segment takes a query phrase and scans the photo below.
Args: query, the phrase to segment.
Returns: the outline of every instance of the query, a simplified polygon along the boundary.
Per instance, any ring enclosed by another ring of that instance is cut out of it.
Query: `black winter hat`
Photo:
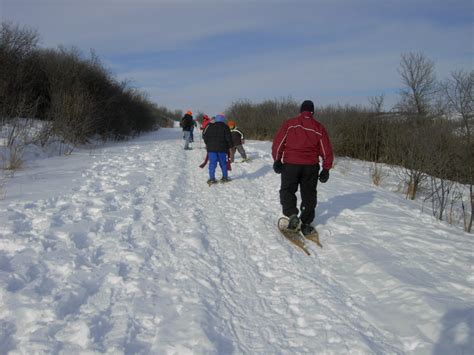
[[[305,100],[301,105],[300,112],[308,111],[313,113],[314,111],[314,103],[310,100]]]

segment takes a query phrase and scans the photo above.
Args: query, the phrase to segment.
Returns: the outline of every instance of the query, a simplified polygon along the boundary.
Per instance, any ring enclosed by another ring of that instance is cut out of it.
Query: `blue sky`
[[[41,36],[41,46],[53,48],[59,45],[78,48],[86,55],[92,48],[115,76],[146,92],[151,100],[170,109],[192,110],[215,114],[224,110],[235,100],[246,99],[256,102],[289,96],[297,100],[312,99],[317,104],[368,104],[368,97],[385,94],[385,109],[389,109],[397,102],[401,81],[397,71],[402,53],[421,52],[434,62],[438,79],[446,79],[453,70],[473,68],[473,44],[474,2],[457,0],[365,0],[361,1],[323,0],[211,0],[0,0],[0,15],[2,20],[35,28]]]

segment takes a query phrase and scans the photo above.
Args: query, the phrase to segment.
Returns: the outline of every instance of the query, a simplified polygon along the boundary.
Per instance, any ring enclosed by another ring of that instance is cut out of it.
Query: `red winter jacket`
[[[329,169],[332,167],[334,157],[332,147],[325,127],[319,122],[314,119],[312,113],[304,111],[298,116],[285,121],[273,140],[272,151],[273,160],[281,159],[283,163],[307,165],[318,164],[320,156],[323,160],[322,168]]]
[[[211,120],[208,116],[204,116],[202,122],[201,126],[201,130],[204,130],[206,127],[211,121]]]

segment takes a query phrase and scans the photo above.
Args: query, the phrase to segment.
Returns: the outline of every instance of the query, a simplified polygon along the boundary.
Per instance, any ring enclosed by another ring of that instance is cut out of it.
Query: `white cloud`
[[[49,0],[42,1],[22,0],[3,0],[2,19],[16,21],[36,28],[43,38],[43,44],[48,47],[54,47],[58,45],[75,46],[85,49],[94,48],[101,52],[133,52],[138,51],[172,49],[189,44],[196,40],[218,34],[263,28],[271,24],[271,17],[262,23],[262,13],[265,9],[260,5],[252,12],[255,6],[250,3],[227,1],[223,2],[207,1],[148,1],[144,0],[132,1],[104,0],[100,1],[83,0],[79,1]]]
[[[196,107],[208,112],[223,111],[232,101],[242,98],[257,100],[292,95],[296,100],[311,97],[322,102],[366,103],[368,94],[380,94],[384,91],[390,92],[400,85],[397,69],[401,53],[420,50],[435,62],[440,77],[446,76],[451,70],[466,66],[472,68],[472,24],[445,25],[422,15],[430,11],[439,11],[445,4],[440,0],[386,1],[364,0],[356,3],[339,0],[328,1],[218,0],[211,1],[91,0],[0,0],[2,20],[11,20],[37,28],[45,46],[53,47],[57,45],[76,46],[84,51],[94,49],[99,56],[109,58],[105,61],[121,79],[128,79],[147,92],[160,104],[173,108]],[[220,48],[212,48],[212,53],[202,53],[199,46],[212,37],[231,35],[229,40],[237,40],[241,32],[261,34],[272,39],[272,47],[263,42],[252,51],[242,51],[236,41],[230,55],[214,57]],[[150,63],[149,54],[157,56],[174,50],[190,58],[183,64],[168,64],[165,70]],[[142,63],[123,64],[121,56],[143,56]],[[192,54],[206,55],[206,61],[194,62]],[[457,11],[463,9],[461,2],[449,5]],[[280,39],[284,46],[277,48],[274,44]]]
[[[438,55],[444,58],[441,68],[437,67],[440,78],[447,75],[454,68],[458,59],[450,59],[445,52],[437,50],[441,42],[448,52],[457,50],[462,44],[464,33],[462,29],[447,31],[439,31],[428,24],[414,24],[408,27],[397,23],[389,23],[374,30],[336,42],[323,45],[308,45],[292,51],[252,53],[237,58],[203,67],[181,67],[170,70],[158,70],[132,71],[121,73],[123,77],[131,78],[144,86],[153,99],[178,109],[185,99],[205,111],[222,111],[233,101],[240,98],[259,100],[268,98],[292,96],[300,100],[309,96],[322,103],[352,103],[367,104],[367,97],[384,93],[387,95],[387,109],[391,108],[396,101],[396,97],[390,94],[394,88],[400,87],[401,83],[397,70],[401,53],[414,50],[425,51],[429,57]],[[459,38],[459,42],[451,40]]]

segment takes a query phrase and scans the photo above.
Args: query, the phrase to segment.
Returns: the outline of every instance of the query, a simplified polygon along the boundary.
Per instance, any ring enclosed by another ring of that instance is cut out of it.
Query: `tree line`
[[[441,220],[450,218],[449,208],[453,203],[462,201],[460,184],[467,185],[470,193],[467,206],[462,202],[465,230],[470,232],[472,228],[474,205],[473,185],[474,181],[474,143],[472,137],[473,113],[473,93],[474,71],[461,70],[452,72],[450,77],[441,81],[436,80],[434,63],[422,53],[406,53],[401,55],[400,65],[398,71],[403,85],[396,105],[389,110],[384,110],[384,95],[369,98],[367,106],[331,105],[317,107],[315,115],[328,129],[336,155],[373,162],[372,174],[374,179],[380,178],[380,169],[378,164],[383,163],[401,167],[398,174],[406,188],[407,198],[415,199],[420,188],[427,190],[427,201],[432,204],[434,215]],[[237,120],[241,128],[246,131],[247,138],[254,139],[271,140],[284,120],[297,115],[299,111],[299,103],[289,97],[256,103],[245,100],[236,101],[226,111],[226,115]]]
[[[172,112],[151,102],[144,93],[137,90],[124,81],[118,81],[92,52],[89,57],[83,56],[78,49],[60,47],[56,49],[45,49],[38,46],[39,36],[37,32],[28,28],[3,22],[0,29],[0,126],[9,125],[10,129],[7,143],[12,145],[19,136],[21,129],[18,118],[35,118],[45,122],[38,138],[41,144],[46,144],[51,137],[56,136],[73,145],[82,144],[93,136],[99,136],[104,139],[121,139],[157,128],[159,126],[169,126],[177,116],[177,112]]]

